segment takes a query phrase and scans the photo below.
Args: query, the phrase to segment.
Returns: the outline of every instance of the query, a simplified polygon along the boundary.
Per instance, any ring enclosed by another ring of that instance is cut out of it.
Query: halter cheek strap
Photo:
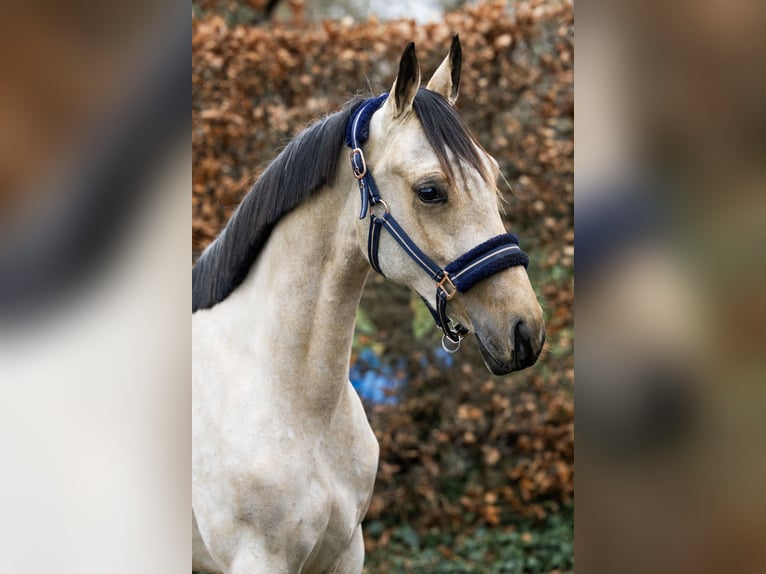
[[[389,234],[401,247],[430,277],[436,284],[436,308],[423,298],[437,325],[443,332],[442,345],[447,352],[454,352],[458,350],[462,339],[469,331],[462,325],[451,320],[447,314],[447,303],[459,293],[465,293],[482,280],[508,268],[519,265],[528,266],[528,255],[521,250],[517,237],[510,233],[495,236],[471,249],[443,268],[438,265],[419,248],[390,213],[388,206],[381,197],[364,157],[362,146],[369,137],[369,127],[372,116],[387,98],[387,93],[364,101],[351,116],[346,131],[346,143],[351,149],[351,163],[353,172],[359,183],[361,199],[360,220],[369,215],[370,221],[368,236],[368,260],[375,271],[383,275],[378,259],[381,230],[385,228]],[[373,207],[379,205],[383,208],[382,214],[373,212]]]

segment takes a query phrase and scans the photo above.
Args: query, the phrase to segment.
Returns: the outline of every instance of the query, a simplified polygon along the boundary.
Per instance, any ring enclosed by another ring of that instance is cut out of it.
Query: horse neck
[[[333,412],[348,384],[348,370],[356,313],[369,269],[358,245],[355,223],[358,198],[353,192],[355,183],[349,172],[338,175],[336,186],[323,189],[282,219],[275,228],[256,265],[238,291],[242,294],[238,306],[252,335],[251,342],[258,347],[253,356],[259,358],[258,370],[266,375],[290,408],[324,414]]]

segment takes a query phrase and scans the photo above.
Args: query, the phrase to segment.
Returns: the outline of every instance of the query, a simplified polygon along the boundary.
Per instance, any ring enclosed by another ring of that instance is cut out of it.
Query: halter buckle
[[[443,271],[443,277],[437,284],[437,290],[441,289],[445,295],[446,301],[451,301],[458,292],[457,288],[452,281],[446,271]],[[446,288],[449,284],[450,289]]]
[[[360,148],[354,148],[350,153],[352,169],[356,179],[360,180],[366,176],[367,172],[367,168],[366,163],[363,152]]]

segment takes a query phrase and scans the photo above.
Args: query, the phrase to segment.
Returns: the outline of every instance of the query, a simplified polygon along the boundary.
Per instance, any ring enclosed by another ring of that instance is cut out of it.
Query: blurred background
[[[358,315],[350,379],[363,398],[382,451],[374,495],[365,522],[366,572],[565,572],[573,569],[574,448],[573,367],[573,12],[571,3],[547,0],[526,2],[233,2],[225,0],[193,3],[192,76],[192,251],[194,257],[216,236],[253,181],[286,143],[312,121],[336,110],[357,93],[375,95],[390,88],[406,43],[415,41],[423,75],[428,78],[448,52],[452,34],[459,33],[464,55],[458,108],[481,143],[496,157],[510,186],[505,186],[507,229],[518,234],[531,259],[529,274],[544,306],[548,338],[547,350],[535,367],[509,377],[493,377],[482,362],[475,342],[470,337],[455,356],[444,352],[430,313],[416,295],[371,273]]]

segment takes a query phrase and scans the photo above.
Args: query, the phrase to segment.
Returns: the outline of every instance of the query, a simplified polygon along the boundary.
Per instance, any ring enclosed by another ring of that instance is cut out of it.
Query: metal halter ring
[[[370,214],[373,216],[378,217],[373,212],[373,208],[378,205],[382,205],[385,211],[384,212],[385,214],[389,214],[390,212],[389,208],[386,202],[382,199],[378,198],[376,202],[371,204],[370,210]]]
[[[447,353],[452,354],[456,353],[460,349],[462,339],[460,338],[456,342],[451,340],[445,333],[442,338],[441,343],[442,347]],[[449,346],[452,345],[452,347]]]
[[[366,163],[363,152],[360,148],[354,148],[350,153],[352,168],[354,175],[356,179],[360,180],[366,176],[367,172],[367,168]],[[361,171],[357,163],[357,156],[361,162]]]

